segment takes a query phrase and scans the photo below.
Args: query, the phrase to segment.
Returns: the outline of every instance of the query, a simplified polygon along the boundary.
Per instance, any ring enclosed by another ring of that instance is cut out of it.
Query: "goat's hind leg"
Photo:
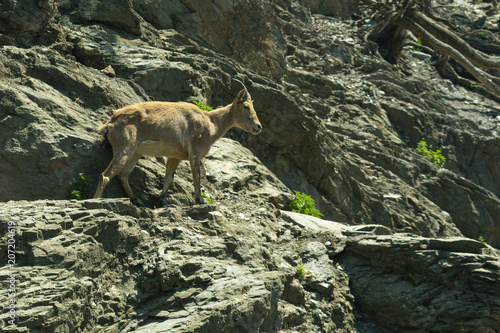
[[[125,164],[125,160],[123,156],[114,156],[112,160],[107,167],[100,176],[98,186],[93,198],[101,198],[104,190],[107,185],[111,180],[115,176],[121,171]]]
[[[94,198],[102,198],[102,195],[105,188],[109,182],[110,180],[110,178],[105,176],[105,172],[107,171],[105,171],[99,176],[99,180],[98,185],[96,191],[94,195]],[[109,166],[108,166],[107,170],[111,167]]]
[[[122,170],[121,171],[118,176],[125,191],[127,195],[131,200],[134,205],[141,207],[145,207],[145,206],[141,199],[136,196],[133,192],[130,186],[128,179],[131,172],[132,172],[141,156],[136,154],[133,155],[133,156],[127,159]]]

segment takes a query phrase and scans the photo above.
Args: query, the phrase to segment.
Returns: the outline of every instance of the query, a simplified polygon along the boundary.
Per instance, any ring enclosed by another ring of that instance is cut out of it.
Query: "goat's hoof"
[[[197,197],[195,200],[196,204],[206,204],[206,202],[204,198],[202,197]]]
[[[163,196],[163,197],[160,198],[159,208],[163,208],[167,207],[172,204],[167,198]]]
[[[138,207],[144,208],[145,206],[145,205],[141,199],[137,198],[132,198],[134,199],[131,199],[132,204],[133,204]]]
[[[159,207],[161,208],[165,208],[171,206],[175,206],[180,205],[180,202],[178,200],[171,196],[161,196],[160,199]]]

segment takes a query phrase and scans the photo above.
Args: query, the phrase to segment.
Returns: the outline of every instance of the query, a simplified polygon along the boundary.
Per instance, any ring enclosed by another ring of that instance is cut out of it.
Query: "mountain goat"
[[[101,198],[105,187],[114,176],[118,176],[126,193],[135,205],[143,205],[142,201],[133,193],[128,181],[129,176],[139,159],[143,156],[163,156],[167,157],[165,180],[160,200],[162,206],[167,205],[166,194],[173,181],[174,173],[181,160],[189,160],[193,178],[195,199],[196,203],[204,203],[200,188],[200,165],[202,157],[206,156],[214,142],[221,137],[231,128],[235,126],[253,134],[257,134],[263,129],[254,109],[250,95],[245,86],[230,105],[209,112],[201,110],[192,103],[180,102],[145,102],[128,106],[115,111],[109,121],[101,127],[100,131],[106,135],[113,149],[113,158],[108,166],[100,176],[98,186],[93,198]]]

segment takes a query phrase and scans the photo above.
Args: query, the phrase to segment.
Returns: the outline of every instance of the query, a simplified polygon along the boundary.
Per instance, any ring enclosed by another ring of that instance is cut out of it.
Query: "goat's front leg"
[[[195,202],[199,204],[203,204],[206,202],[205,201],[201,194],[200,182],[201,174],[200,170],[201,158],[201,154],[192,153],[190,156],[190,163],[193,179],[194,188]]]
[[[165,208],[168,204],[167,195],[168,190],[172,183],[174,177],[175,171],[181,160],[173,158],[168,158],[166,165],[166,169],[164,185],[162,192],[160,196],[160,206]]]

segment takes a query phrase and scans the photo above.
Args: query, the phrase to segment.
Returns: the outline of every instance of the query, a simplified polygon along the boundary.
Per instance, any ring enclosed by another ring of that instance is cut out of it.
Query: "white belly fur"
[[[182,159],[187,159],[186,154],[179,150],[179,146],[166,141],[156,141],[148,140],[141,143],[137,149],[137,153],[143,156],[162,156],[175,158]]]

